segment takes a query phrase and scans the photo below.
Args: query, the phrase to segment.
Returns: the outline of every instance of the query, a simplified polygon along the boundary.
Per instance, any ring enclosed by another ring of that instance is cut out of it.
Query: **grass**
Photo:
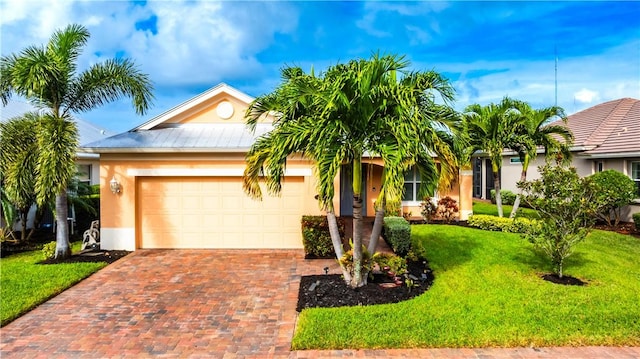
[[[566,264],[566,274],[589,281],[586,287],[566,286],[549,283],[539,278],[541,274],[550,270],[547,260],[536,253],[530,244],[514,234],[443,225],[413,225],[412,231],[413,240],[423,245],[436,277],[433,287],[424,294],[409,301],[394,304],[364,307],[318,308],[304,310],[300,315],[292,345],[294,349],[389,348],[554,346],[611,345],[640,345],[640,263],[637,256],[640,251],[640,242],[637,238],[596,230],[579,245]]]
[[[0,284],[2,300],[0,304],[0,326],[3,326],[80,281],[107,265],[105,262],[97,263],[71,263],[48,265],[36,264],[43,259],[42,252],[38,250],[14,255],[0,259]],[[75,252],[80,249],[81,242],[74,242],[72,248]]]
[[[477,201],[473,201],[473,213],[478,214],[498,216],[498,211],[496,205],[488,202]],[[536,211],[529,208],[519,207],[516,216],[521,217],[533,219],[540,219]],[[505,217],[509,217],[513,206],[507,205],[503,205],[503,214]]]

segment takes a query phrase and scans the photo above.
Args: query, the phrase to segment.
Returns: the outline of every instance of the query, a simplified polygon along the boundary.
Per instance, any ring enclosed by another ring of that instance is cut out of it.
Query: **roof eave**
[[[98,154],[103,153],[192,153],[245,153],[249,151],[249,148],[82,148],[85,152]]]

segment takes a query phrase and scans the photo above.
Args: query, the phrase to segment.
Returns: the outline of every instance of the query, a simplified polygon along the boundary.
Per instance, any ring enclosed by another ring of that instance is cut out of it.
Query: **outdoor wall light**
[[[113,177],[111,181],[109,182],[110,186],[110,190],[111,190],[113,194],[117,194],[121,192],[121,186],[119,182]]]

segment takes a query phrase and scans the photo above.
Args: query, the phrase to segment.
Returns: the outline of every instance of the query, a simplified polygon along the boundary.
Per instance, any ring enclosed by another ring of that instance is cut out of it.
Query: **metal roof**
[[[113,135],[116,133],[84,120],[78,118],[74,116],[73,119],[77,126],[79,137],[79,142],[81,146],[84,144],[97,141]],[[38,111],[38,109],[29,103],[15,100],[10,100],[6,106],[0,106],[0,122],[7,122],[12,118],[20,116],[28,112]]]
[[[139,130],[122,133],[97,142],[89,143],[83,146],[84,151],[101,153],[110,152],[179,152],[183,151],[194,152],[246,152],[258,137],[272,130],[272,124],[258,124],[254,134],[243,124],[237,123],[233,124],[183,124],[172,126],[157,127],[151,130]]]

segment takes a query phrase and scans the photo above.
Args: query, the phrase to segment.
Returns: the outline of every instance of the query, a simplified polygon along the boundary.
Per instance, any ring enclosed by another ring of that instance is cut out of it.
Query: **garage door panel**
[[[279,197],[271,197],[265,193],[263,201],[254,201],[243,193],[241,177],[150,177],[138,179],[138,247],[147,248],[301,248],[300,219],[302,212],[303,178],[288,178],[283,187],[283,195]]]

